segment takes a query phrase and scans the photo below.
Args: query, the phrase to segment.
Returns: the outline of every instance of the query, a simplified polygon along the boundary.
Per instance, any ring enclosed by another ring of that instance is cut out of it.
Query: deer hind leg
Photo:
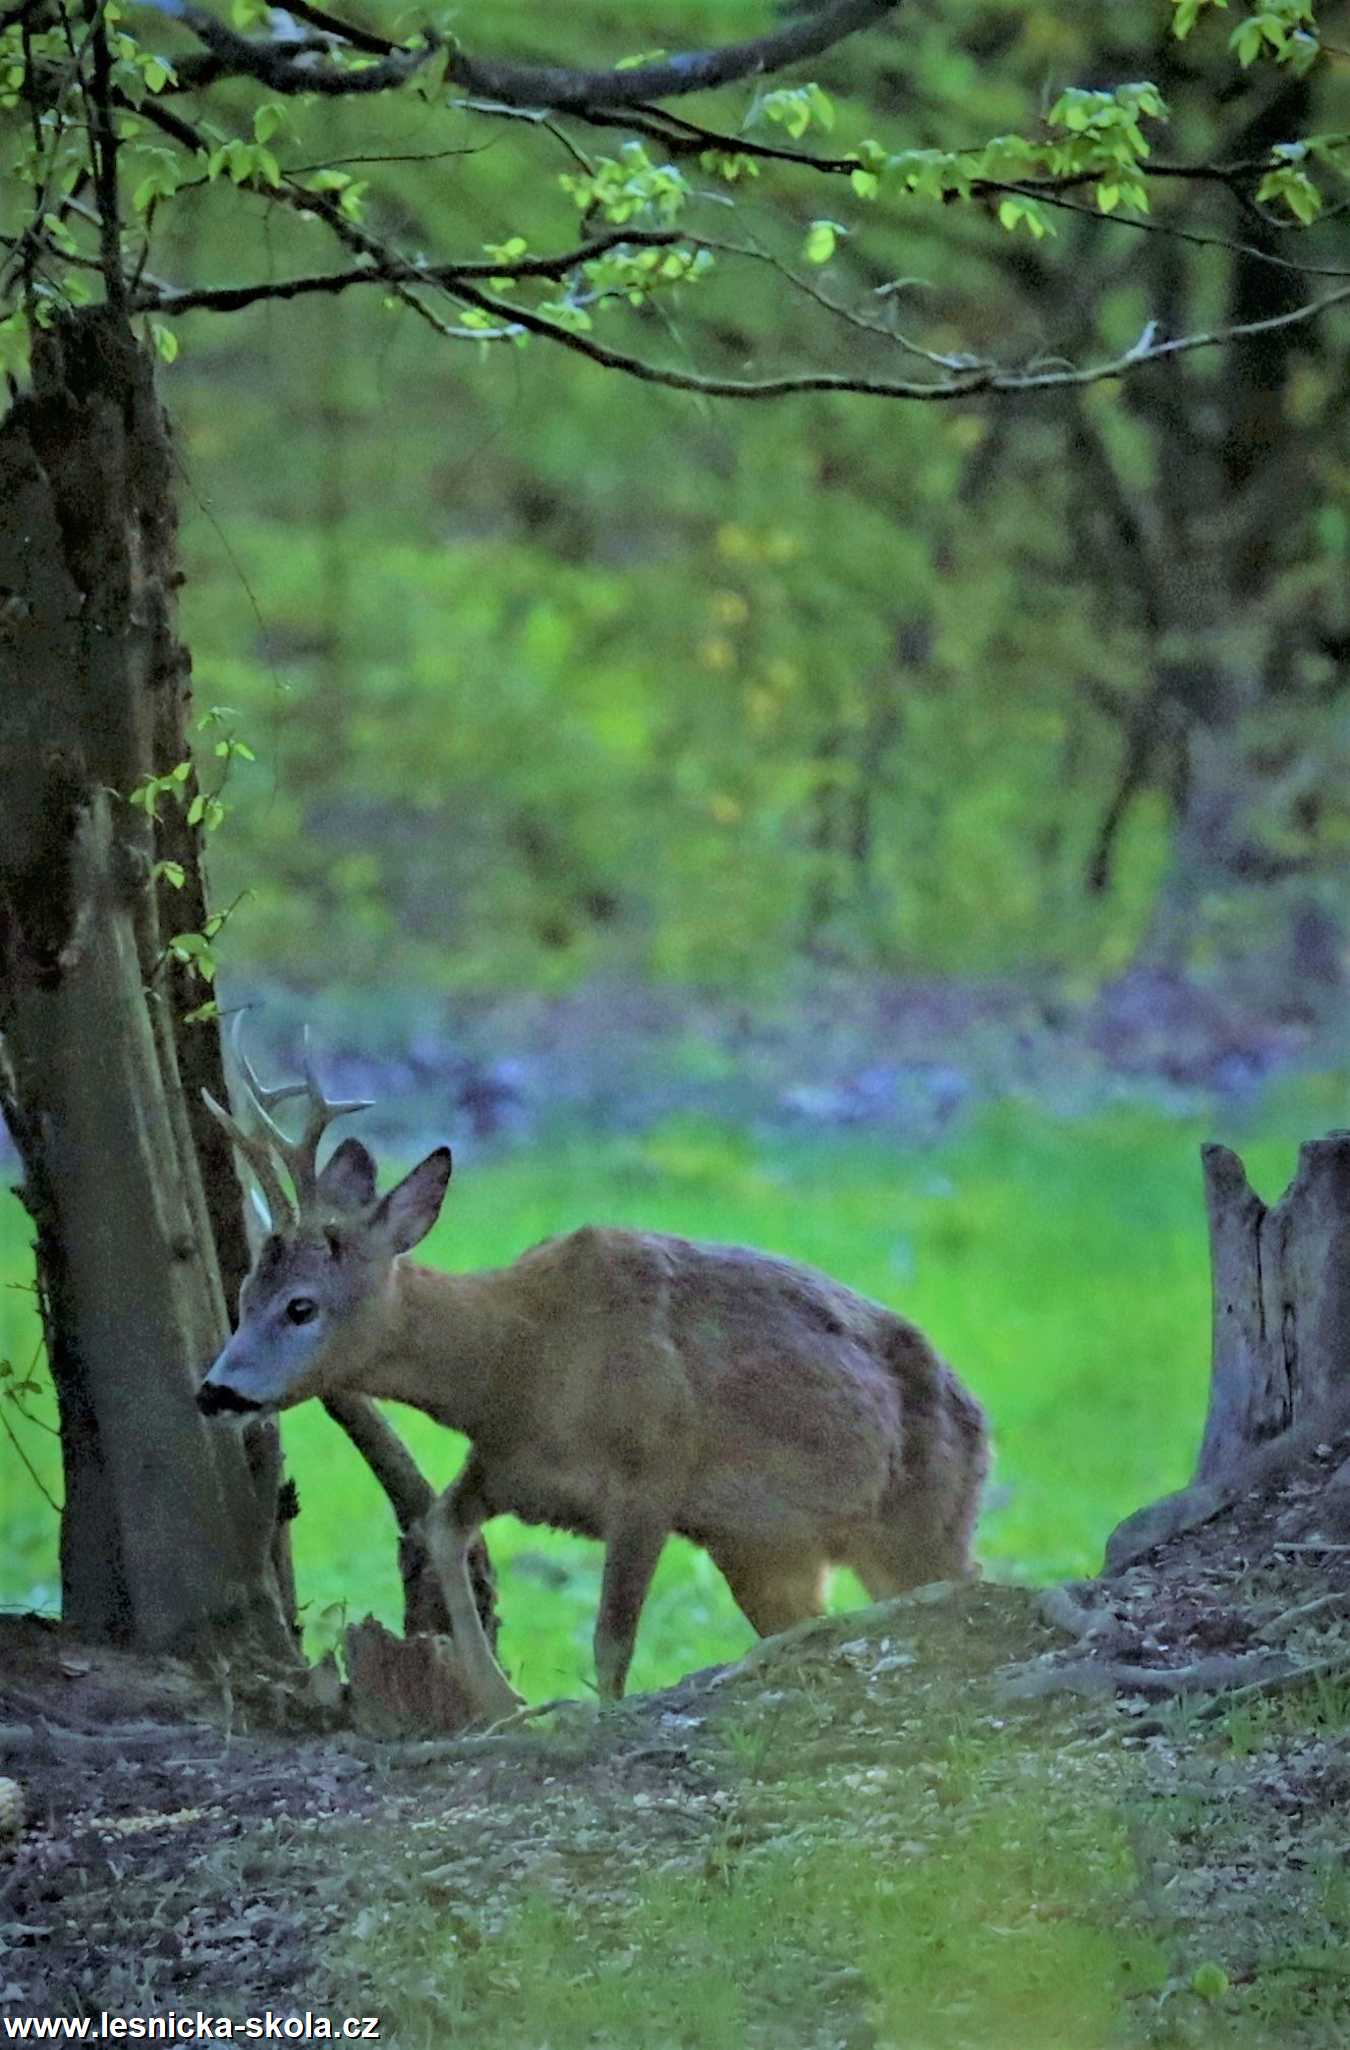
[[[766,1545],[754,1546],[720,1542],[707,1548],[725,1578],[738,1605],[759,1636],[771,1635],[824,1612],[829,1563],[822,1553],[782,1551]]]
[[[459,1477],[427,1512],[424,1529],[429,1556],[441,1581],[461,1677],[474,1719],[496,1721],[515,1712],[522,1704],[498,1664],[485,1633],[472,1582],[469,1557],[475,1538],[490,1509],[483,1491],[483,1473],[475,1455],[471,1455]]]

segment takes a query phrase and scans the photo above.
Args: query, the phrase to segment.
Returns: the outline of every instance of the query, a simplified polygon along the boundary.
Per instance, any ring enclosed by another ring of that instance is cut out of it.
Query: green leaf
[[[822,265],[829,262],[835,253],[838,238],[848,232],[837,223],[826,219],[821,219],[812,223],[804,242],[803,253],[805,260],[816,265]]]
[[[57,214],[49,212],[43,215],[43,226],[51,242],[64,253],[69,254],[77,253],[77,247],[72,233],[67,224]]]
[[[805,88],[808,106],[817,125],[828,132],[833,130],[835,123],[835,111],[832,101],[818,84],[810,84]]]
[[[255,141],[265,143],[281,128],[284,118],[284,110],[278,102],[267,102],[262,104],[255,110],[253,124]]]
[[[201,823],[206,807],[206,800],[203,794],[198,792],[191,801],[188,807],[186,818],[189,826],[196,826]]]
[[[179,339],[176,333],[163,323],[152,321],[150,325],[155,347],[158,354],[165,363],[174,363],[179,353]]]
[[[1249,67],[1262,48],[1262,34],[1260,20],[1253,18],[1240,24],[1231,34],[1229,44],[1243,67]]]
[[[1042,239],[1052,231],[1038,206],[1033,202],[1010,195],[999,204],[998,217],[1001,224],[1008,232],[1013,232],[1019,225],[1025,227],[1036,240]]]
[[[1322,208],[1322,197],[1317,187],[1304,171],[1291,164],[1285,164],[1268,171],[1259,184],[1255,195],[1258,202],[1278,199],[1303,226],[1311,225],[1318,217]]]
[[[170,860],[160,860],[153,865],[152,876],[155,880],[163,880],[175,889],[181,889],[185,882],[185,870],[180,863]]]

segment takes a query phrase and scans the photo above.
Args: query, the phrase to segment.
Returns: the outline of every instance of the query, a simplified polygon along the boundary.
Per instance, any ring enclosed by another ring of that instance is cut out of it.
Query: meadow
[[[1089,1118],[1063,1119],[1023,1100],[989,1106],[940,1147],[906,1152],[879,1135],[766,1135],[683,1118],[627,1139],[569,1134],[464,1161],[425,1256],[450,1268],[499,1265],[539,1239],[592,1220],[757,1245],[816,1265],[918,1321],[988,1407],[998,1450],[978,1547],[989,1575],[1036,1582],[1096,1571],[1107,1532],[1135,1506],[1186,1481],[1203,1419],[1208,1369],[1209,1275],[1197,1145],[1218,1136],[1240,1147],[1256,1185],[1271,1199],[1289,1179],[1297,1141],[1344,1121],[1345,1077],[1328,1075],[1284,1083],[1240,1114],[1175,1116],[1134,1101]],[[16,1397],[38,1354],[24,1215],[8,1194],[0,1203],[0,1379],[0,1606],[57,1611],[57,1513],[59,1462],[52,1397],[43,1382]],[[286,1418],[286,1449],[302,1502],[293,1541],[310,1647],[317,1651],[368,1610],[397,1625],[400,1611],[392,1520],[374,1483],[317,1405]],[[587,1690],[600,1558],[597,1545],[501,1519],[488,1532],[500,1584],[503,1660],[531,1699]],[[670,1543],[645,1610],[631,1685],[648,1689],[745,1649],[751,1635],[711,1562],[681,1540]],[[407,1411],[393,1413],[436,1485],[455,1473],[464,1443]],[[841,1575],[833,1599],[846,1606],[861,1592]]]

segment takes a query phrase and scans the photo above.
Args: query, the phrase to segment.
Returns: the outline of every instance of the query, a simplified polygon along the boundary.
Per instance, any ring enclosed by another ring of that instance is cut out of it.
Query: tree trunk
[[[1218,1144],[1203,1149],[1213,1280],[1213,1349],[1209,1411],[1195,1479],[1210,1481],[1350,1386],[1350,1133],[1337,1133],[1302,1145],[1296,1175],[1279,1202],[1269,1209],[1251,1189],[1238,1156]]]
[[[177,1022],[162,969],[151,819],[126,799],[157,767],[157,737],[184,727],[186,659],[173,634],[174,536],[170,451],[148,360],[118,316],[100,307],[59,322],[36,339],[33,393],[16,400],[0,431],[0,783],[0,1000],[4,1107],[24,1162],[24,1199],[35,1221],[39,1286],[60,1416],[66,1499],[61,1532],[65,1616],[87,1635],[155,1650],[211,1636],[283,1653],[291,1650],[269,1554],[275,1520],[276,1454],[265,1454],[257,1486],[238,1438],[205,1427],[194,1407],[196,1378],[227,1332],[220,1271],[177,1060]]]
[[[1106,1571],[1117,1573],[1171,1538],[1211,1520],[1248,1490],[1272,1486],[1324,1436],[1332,1438],[1350,1427],[1350,1131],[1303,1144],[1295,1177],[1277,1204],[1268,1208],[1252,1190],[1238,1156],[1218,1144],[1202,1149],[1213,1268],[1212,1372],[1208,1416],[1194,1478],[1188,1488],[1137,1510],[1111,1533],[1106,1549]]]

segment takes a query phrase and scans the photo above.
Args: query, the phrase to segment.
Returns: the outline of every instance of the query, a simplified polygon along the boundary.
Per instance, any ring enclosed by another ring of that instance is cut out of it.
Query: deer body
[[[987,1456],[982,1411],[913,1325],[814,1270],[764,1253],[655,1234],[590,1227],[534,1247],[509,1267],[468,1275],[440,1273],[404,1257],[434,1223],[450,1175],[449,1149],[438,1149],[378,1204],[373,1161],[359,1141],[347,1140],[311,1184],[289,1231],[268,1238],[242,1290],[240,1327],[210,1371],[199,1398],[206,1411],[286,1408],[312,1394],[359,1393],[407,1402],[471,1439],[469,1462],[427,1517],[426,1540],[443,1583],[466,1685],[478,1714],[499,1717],[518,1702],[487,1645],[470,1587],[466,1555],[483,1519],[502,1512],[600,1538],[607,1551],[594,1647],[601,1694],[621,1694],[645,1594],[667,1536],[677,1530],[708,1550],[753,1627],[765,1634],[820,1611],[829,1567],[852,1566],[873,1598],[971,1571],[970,1543]]]

